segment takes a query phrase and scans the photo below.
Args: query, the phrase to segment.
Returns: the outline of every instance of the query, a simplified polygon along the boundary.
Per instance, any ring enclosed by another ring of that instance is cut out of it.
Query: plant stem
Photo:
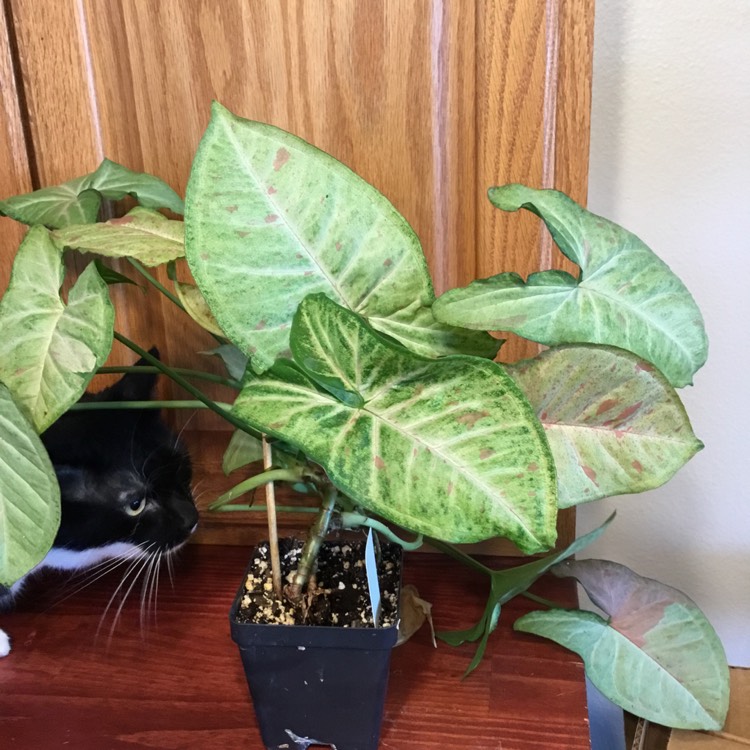
[[[433,538],[428,538],[426,541],[432,546],[468,566],[487,575],[492,576],[493,571],[476,560],[453,545]]]
[[[530,600],[552,609],[571,609],[568,607],[566,607],[557,603],[539,596],[527,591],[522,591],[521,594]]]
[[[153,286],[183,311],[187,312],[184,306],[176,295],[171,292],[143,267],[138,261],[131,257],[126,258],[136,270]],[[209,331],[214,339],[219,343],[225,343],[225,339]]]
[[[267,519],[269,535],[269,546],[272,570],[271,569],[273,588],[276,597],[280,600],[283,593],[282,589],[280,556],[279,549],[274,484],[272,479],[266,483],[266,491]],[[272,464],[272,455],[271,448],[264,433],[262,437],[262,447],[264,471],[267,475]]]
[[[361,526],[365,526],[373,529],[379,532],[388,539],[402,547],[406,551],[413,551],[421,547],[423,543],[423,534],[418,534],[416,538],[410,542],[399,537],[386,525],[376,520],[360,514],[351,512],[340,513],[342,528],[356,528]]]
[[[183,400],[150,400],[148,401],[115,401],[111,402],[105,401],[78,402],[71,407],[71,410],[80,411],[113,410],[142,409],[195,409],[208,408],[206,404],[201,401]],[[223,405],[228,408],[230,405]]]
[[[325,489],[324,502],[319,514],[312,527],[302,552],[297,570],[291,583],[285,589],[286,597],[291,601],[297,603],[302,597],[302,592],[315,568],[321,544],[330,524],[337,498],[337,490],[332,484]]]
[[[137,354],[170,378],[181,387],[218,415],[238,429],[259,438],[260,433],[246,424],[227,409],[209,398],[191,384],[183,377],[145,350],[115,330],[114,338]]]
[[[216,383],[237,389],[241,386],[236,380],[228,378],[215,374],[207,372],[182,368],[170,368],[175,372],[183,376],[198,379]],[[145,374],[160,373],[159,369],[153,366],[106,366],[98,369],[96,374],[131,373],[141,373]]]
[[[303,480],[303,472],[298,469],[272,469],[249,478],[240,483],[222,495],[215,501],[208,506],[208,510],[214,511],[221,509],[228,510],[222,507],[238,497],[254,489],[270,482],[277,481],[297,482]]]
[[[131,257],[126,258],[134,268],[153,286],[182,310],[185,311],[184,307],[177,296],[172,293],[142,266],[138,261]]]

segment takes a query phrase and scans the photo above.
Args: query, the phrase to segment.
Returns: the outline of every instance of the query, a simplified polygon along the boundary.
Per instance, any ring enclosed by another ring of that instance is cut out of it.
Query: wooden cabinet
[[[3,196],[63,181],[95,169],[104,155],[133,169],[156,173],[183,195],[193,154],[209,116],[209,102],[215,98],[238,114],[287,128],[334,155],[380,189],[408,219],[423,242],[437,292],[512,268],[524,274],[563,264],[546,231],[534,216],[497,212],[485,198],[488,186],[516,181],[539,187],[555,187],[585,201],[588,157],[593,0],[43,0],[6,0],[0,33],[0,65],[5,137],[0,145],[0,191]],[[188,365],[213,343],[207,335],[179,323],[178,311],[152,293],[146,301],[138,288],[117,288],[118,328],[145,345],[157,344],[170,363]],[[0,244],[3,284],[20,233],[2,218]],[[198,441],[223,427],[206,414],[191,419],[185,434]],[[501,355],[510,360],[535,353],[532,346],[511,340]],[[113,362],[131,361],[130,353],[114,349]]]

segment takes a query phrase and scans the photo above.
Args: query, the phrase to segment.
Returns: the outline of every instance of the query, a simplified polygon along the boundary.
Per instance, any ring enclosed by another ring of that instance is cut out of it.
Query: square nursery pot
[[[398,635],[398,614],[389,628],[256,624],[239,621],[237,616],[244,593],[244,581],[251,568],[254,555],[230,611],[231,635],[239,648],[257,720],[267,750],[303,750],[310,745],[330,745],[339,750],[377,750],[388,678],[391,652]],[[398,552],[397,565],[401,567],[401,548],[394,544]],[[325,542],[329,546],[340,542]]]

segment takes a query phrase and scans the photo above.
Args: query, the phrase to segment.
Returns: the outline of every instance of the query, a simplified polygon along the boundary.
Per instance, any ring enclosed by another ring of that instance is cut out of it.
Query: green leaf
[[[54,470],[44,447],[31,425],[15,404],[8,389],[0,382],[0,585],[9,587],[28,572],[43,559],[53,542],[60,522],[60,491]]]
[[[155,266],[184,256],[184,227],[183,222],[168,219],[157,211],[137,206],[124,217],[93,224],[70,225],[63,229],[54,231],[52,235],[55,242],[60,249],[71,248],[110,257],[132,257],[148,266]]]
[[[85,269],[69,292],[67,306],[61,301],[59,290],[63,280],[64,268],[60,253],[43,227],[33,227],[28,232],[17,253],[8,288],[0,304],[0,379],[11,391],[17,403],[40,433],[78,400],[98,368],[106,359],[112,345],[114,313],[106,285],[92,263]]]
[[[416,355],[376,334],[361,318],[320,294],[305,298],[293,322],[291,343],[296,363],[326,392],[320,392],[300,374],[291,382],[274,371],[249,380],[235,402],[233,412],[255,428],[289,442],[325,468],[332,481],[356,503],[408,529],[455,542],[474,541],[500,535],[509,537],[526,553],[548,548],[555,540],[555,474],[543,430],[525,399],[501,366],[484,359],[460,356],[431,360]]]
[[[594,602],[610,617],[608,622],[592,612],[572,610],[554,610],[532,613],[517,620],[514,628],[549,638],[579,654],[584,660],[588,677],[605,696],[628,711],[651,721],[677,728],[717,730],[723,726],[729,699],[729,670],[720,640],[696,604],[679,591],[653,580],[639,576],[624,566],[606,560],[567,561],[554,570],[557,575],[576,577]]]
[[[444,354],[455,334],[436,322],[425,329],[423,311],[435,299],[420,242],[409,225],[384,196],[342,164],[302,140],[275,127],[238,118],[214,102],[211,120],[198,148],[187,189],[186,228],[186,252],[191,271],[219,323],[231,341],[252,358],[252,366],[258,373],[267,370],[278,356],[288,356],[289,327],[299,303],[307,294],[321,292],[371,320],[373,326],[411,346],[416,338],[419,353]],[[404,334],[405,308],[419,314],[418,331]],[[468,341],[473,349],[483,339],[487,350],[494,344],[483,334]]]
[[[134,172],[105,158],[95,172],[79,177],[56,186],[47,187],[30,193],[12,197],[0,202],[0,214],[30,225],[42,224],[52,229],[57,229],[77,224],[90,224],[96,222],[103,197],[113,200],[118,200],[130,194],[143,206],[150,208],[167,208],[179,214],[184,214],[184,205],[179,196],[163,181],[151,175]]]
[[[198,287],[192,284],[180,282],[175,282],[174,284],[177,295],[185,310],[202,328],[220,337],[225,335],[219,326],[204,299]]]
[[[535,581],[561,561],[577,553],[601,536],[615,517],[614,512],[602,525],[572,542],[567,548],[520,566],[496,570],[486,569],[491,581],[490,591],[482,618],[471,628],[459,631],[444,631],[437,634],[439,638],[450,645],[456,646],[468,641],[481,641],[473,659],[464,676],[466,676],[478,666],[484,653],[489,635],[496,627],[495,613],[499,616],[501,606],[528,589]],[[455,549],[449,552],[460,560],[465,553]]]
[[[526,283],[515,273],[504,273],[446,293],[435,302],[433,309],[437,318],[446,323],[473,328],[512,331],[523,337],[548,345],[567,343],[591,343],[611,345],[631,351],[655,365],[677,387],[689,384],[693,375],[706,361],[707,341],[700,311],[687,289],[672,271],[636,236],[615,224],[587,211],[563,194],[552,190],[535,190],[519,185],[507,185],[489,190],[490,200],[499,208],[509,211],[525,208],[542,217],[562,252],[582,269],[578,280],[561,271],[548,271],[530,275]]]
[[[105,198],[111,200],[119,200],[130,194],[141,206],[152,209],[165,208],[179,215],[184,214],[184,203],[177,193],[162,180],[150,174],[136,172],[106,158],[92,175],[90,187],[97,190]]]
[[[436,320],[431,308],[413,304],[387,317],[369,316],[368,321],[376,330],[390,336],[415,353],[427,357],[446,356],[454,354],[462,354],[494,359],[504,340],[492,338],[488,333],[450,326]]]
[[[201,353],[212,356],[218,356],[223,362],[229,376],[238,382],[242,381],[247,368],[248,358],[241,351],[231,344],[223,344],[211,350]]]
[[[99,259],[95,259],[94,264],[99,274],[108,286],[119,284],[127,284],[137,286],[144,292],[146,291],[142,287],[129,277],[118,272],[106,265]]]
[[[255,437],[241,430],[236,430],[232,436],[223,457],[222,468],[225,475],[228,475],[237,469],[245,466],[251,463],[262,460],[263,456],[261,441]]]
[[[694,434],[680,398],[663,375],[649,363],[621,349],[582,345],[551,348],[534,359],[521,362],[507,368],[531,403],[545,428],[555,461],[558,477],[558,503],[562,508],[612,495],[641,492],[662,485],[703,446]]]

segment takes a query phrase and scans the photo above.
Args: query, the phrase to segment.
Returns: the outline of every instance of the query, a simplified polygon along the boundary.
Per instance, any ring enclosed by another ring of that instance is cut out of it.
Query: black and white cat
[[[106,409],[67,412],[41,436],[54,466],[61,487],[61,523],[51,550],[40,564],[8,590],[0,585],[0,609],[9,609],[28,576],[41,569],[81,570],[113,558],[122,558],[155,566],[185,543],[197,526],[198,514],[191,491],[191,464],[187,451],[163,421],[157,409],[129,410]],[[128,373],[112,386],[96,394],[83,396],[82,401],[143,401],[151,399],[156,380],[153,374]],[[8,636],[0,629],[0,658],[10,651]]]

